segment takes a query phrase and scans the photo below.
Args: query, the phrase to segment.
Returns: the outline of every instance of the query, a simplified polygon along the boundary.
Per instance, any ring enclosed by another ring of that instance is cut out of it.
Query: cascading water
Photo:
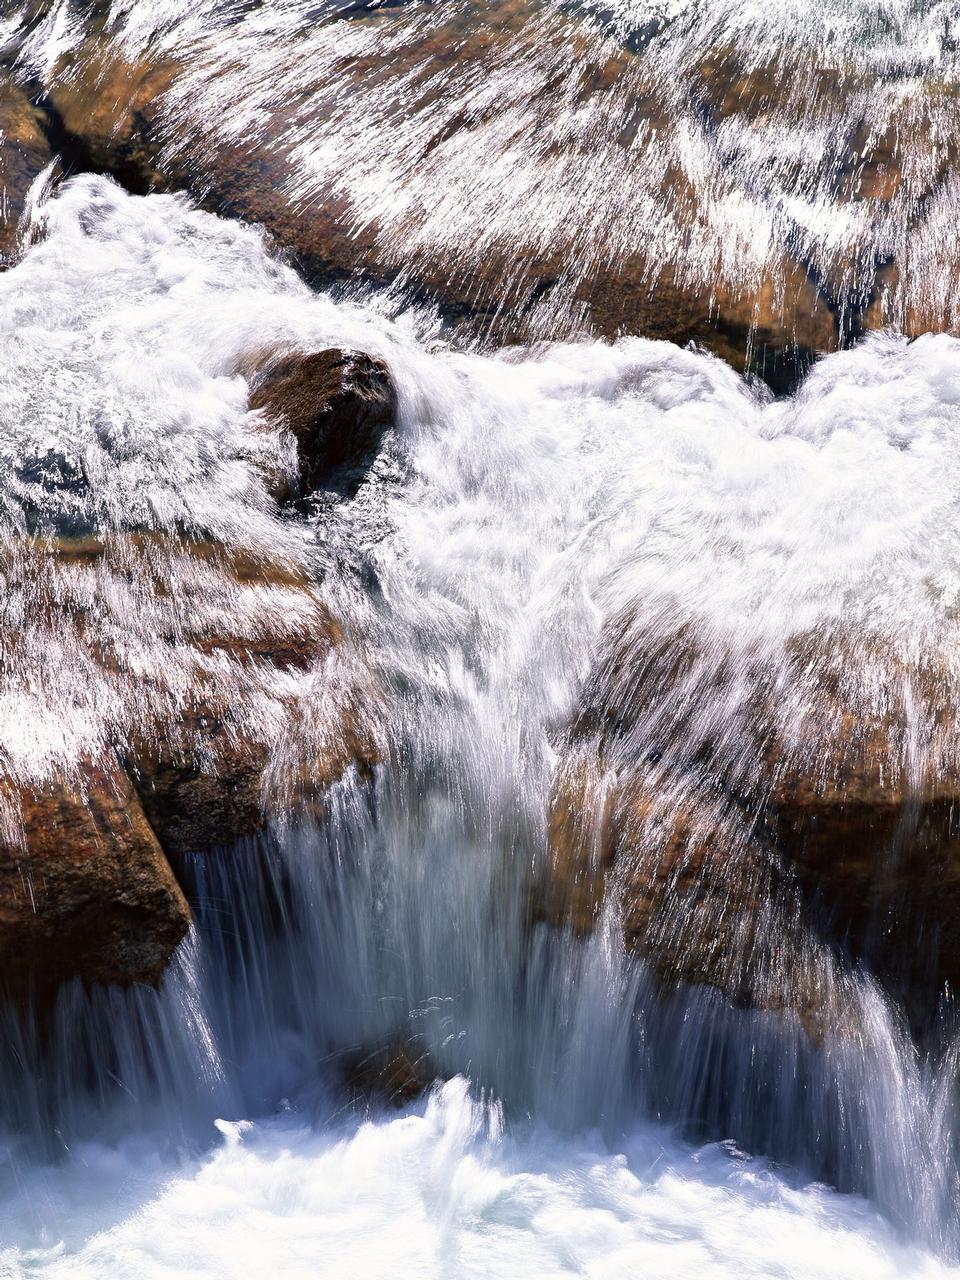
[[[864,708],[876,694],[869,657],[881,645],[908,668],[918,649],[936,661],[944,700],[955,690],[958,489],[952,477],[960,394],[960,343],[881,336],[820,364],[794,399],[777,401],[709,356],[656,342],[584,343],[490,356],[447,350],[430,316],[315,295],[265,251],[259,235],[167,197],[131,198],[105,178],[76,178],[35,211],[39,242],[0,281],[8,593],[36,600],[36,566],[13,552],[24,535],[105,540],[95,596],[114,661],[91,663],[75,604],[92,600],[81,566],[40,577],[48,596],[4,665],[3,760],[16,775],[41,777],[69,767],[80,742],[124,742],[182,704],[200,605],[249,631],[298,605],[275,585],[245,599],[218,564],[189,554],[189,540],[214,537],[230,552],[274,557],[308,575],[317,591],[307,630],[329,610],[347,638],[323,663],[258,687],[223,659],[202,669],[241,721],[273,725],[272,784],[280,791],[321,748],[339,704],[352,699],[374,726],[382,757],[370,777],[350,773],[325,797],[325,812],[180,864],[196,919],[159,991],[63,988],[50,1021],[8,1011],[3,1040],[0,1268],[15,1276],[395,1275],[930,1276],[950,1274],[957,1242],[956,1055],[946,1012],[920,1054],[892,1001],[799,915],[794,885],[781,880],[759,929],[731,948],[746,982],[764,981],[777,998],[739,1009],[713,984],[686,986],[627,953],[615,894],[591,937],[578,938],[542,918],[551,781],[565,752],[600,753],[613,773],[644,767],[672,805],[663,757],[698,758],[708,737],[732,790],[750,773],[749,714],[757,664],[785,724],[817,717],[816,694],[787,676],[794,637],[845,633]],[[400,390],[399,425],[353,499],[316,503],[307,524],[285,520],[267,498],[263,476],[287,464],[283,437],[246,407],[250,353],[274,347],[359,346],[385,358]],[[353,1113],[343,1077],[385,1057],[446,1081],[400,1112]],[[617,687],[622,643],[673,653],[651,699]],[[915,773],[947,751],[920,692],[909,723]],[[658,935],[665,946],[695,946],[681,885]],[[150,576],[134,581],[120,551],[129,533],[156,540]],[[594,698],[611,684],[626,727],[612,737],[590,726]],[[692,676],[682,661],[691,630],[703,646]],[[730,894],[747,835],[730,844]]]

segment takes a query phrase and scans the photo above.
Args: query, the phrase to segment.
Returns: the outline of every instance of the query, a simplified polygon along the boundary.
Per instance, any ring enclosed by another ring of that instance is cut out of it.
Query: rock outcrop
[[[41,98],[49,117],[49,131],[70,168],[111,174],[124,186],[138,195],[167,186],[160,163],[161,140],[158,124],[161,97],[175,79],[176,69],[172,64],[146,59],[132,63],[108,39],[94,37],[79,48],[59,74],[54,76],[49,92]]]
[[[767,1008],[791,1007],[811,1026],[825,985],[816,975],[815,952],[866,966],[903,1007],[918,1032],[933,1024],[942,990],[960,983],[960,768],[949,673],[930,667],[912,669],[880,643],[798,635],[782,649],[733,655],[718,653],[681,631],[638,650],[638,632],[623,623],[609,627],[606,649],[560,764],[549,816],[547,871],[535,909],[543,917],[589,933],[610,909],[629,949],[645,957],[663,979],[712,984],[737,1003]]]
[[[774,849],[731,798],[711,791],[702,778],[649,766],[603,774],[595,757],[577,752],[562,764],[550,801],[546,871],[534,903],[535,916],[583,935],[594,931],[608,911],[628,950],[646,960],[663,984],[691,983],[712,986],[737,1005],[768,1010],[792,1010],[808,1027],[822,1029],[827,1017],[824,981],[811,964],[799,894]]]
[[[22,821],[22,840],[0,843],[0,965],[6,981],[45,991],[74,976],[89,982],[125,984],[158,982],[171,954],[189,928],[190,910],[128,778],[116,761],[82,764],[75,778],[42,788],[4,786],[6,801],[13,801]]]
[[[15,714],[38,719],[37,742],[26,732],[25,758],[0,786],[1,814],[8,832],[0,868],[0,960],[11,983],[48,988],[75,976],[90,982],[156,981],[187,926],[189,913],[174,876],[184,856],[216,849],[262,829],[271,821],[322,817],[325,792],[352,769],[368,773],[378,757],[365,714],[349,686],[330,689],[323,676],[344,634],[316,597],[315,584],[299,562],[269,561],[216,543],[187,540],[174,533],[139,532],[62,539],[9,538],[0,551],[0,571],[15,609],[7,613],[0,657],[0,682]],[[99,744],[95,762],[72,767],[76,738],[43,701],[42,689],[58,687],[72,680],[70,705],[86,738]],[[9,780],[29,776],[31,751],[40,759],[45,729],[62,759],[50,786]],[[289,751],[278,751],[285,731],[296,717]],[[313,722],[301,726],[302,703],[312,709]]]
[[[563,234],[532,249],[495,236],[482,238],[482,250],[466,241],[455,249],[421,235],[407,248],[405,228],[384,224],[378,210],[360,214],[342,182],[324,182],[304,201],[290,191],[291,157],[283,136],[295,133],[298,104],[271,103],[265,139],[236,135],[190,113],[188,84],[192,72],[169,61],[131,60],[106,33],[92,36],[64,58],[38,92],[50,115],[50,133],[72,167],[110,173],[131,191],[188,190],[206,209],[264,226],[311,282],[325,287],[347,281],[386,285],[399,282],[410,297],[437,306],[456,334],[502,345],[591,334],[610,339],[627,334],[702,345],[741,370],[758,374],[779,390],[794,385],[818,352],[836,349],[839,339],[835,310],[803,263],[786,250],[748,272],[706,260],[694,268],[676,260],[676,246],[688,241],[691,263],[706,220],[704,197],[672,160],[662,176],[669,228],[616,247],[565,242]],[[638,59],[627,53],[597,59],[587,40],[557,56],[575,57],[578,87],[568,105],[610,113],[612,165],[632,165],[630,147],[639,136],[669,135],[677,106],[644,82]],[[480,27],[466,35],[457,21],[430,32],[427,40],[393,48],[389,78],[398,75],[406,57],[415,82],[425,56],[464,72],[500,51],[497,37]],[[457,136],[472,146],[469,124],[456,117],[425,143],[424,171],[449,153]],[[500,5],[512,39],[532,20],[527,5]],[[554,110],[549,81],[528,108],[545,124]],[[339,68],[345,95],[357,76],[376,70],[357,58]],[[316,85],[318,119],[332,109],[328,90]],[[551,156],[538,139],[535,153],[547,164]]]

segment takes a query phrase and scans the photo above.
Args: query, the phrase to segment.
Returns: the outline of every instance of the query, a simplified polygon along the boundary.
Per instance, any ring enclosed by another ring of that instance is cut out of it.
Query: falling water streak
[[[817,1043],[793,1014],[739,1011],[708,987],[664,991],[651,970],[625,954],[614,901],[589,941],[531,922],[527,892],[545,863],[547,791],[570,724],[628,608],[644,658],[698,634],[704,642],[681,709],[645,704],[618,749],[620,766],[645,760],[652,742],[692,759],[718,722],[731,726],[718,751],[736,781],[749,728],[750,664],[762,659],[787,727],[810,716],[810,687],[790,688],[789,643],[799,633],[877,635],[902,664],[933,655],[946,692],[956,690],[958,492],[951,468],[960,398],[960,345],[947,337],[908,344],[887,335],[821,364],[795,400],[774,403],[710,357],[648,341],[572,345],[490,359],[430,349],[428,322],[317,298],[265,253],[259,236],[165,197],[134,199],[100,178],[66,186],[44,209],[46,238],[0,280],[0,323],[25,335],[3,369],[4,531],[25,594],[33,579],[30,517],[89,525],[114,541],[91,586],[139,674],[96,669],[82,641],[55,645],[87,570],[43,569],[63,616],[29,613],[24,663],[3,669],[10,723],[31,728],[1,744],[17,776],[40,781],[70,764],[73,734],[123,742],[148,706],[159,723],[188,688],[196,647],[181,602],[222,588],[212,607],[237,624],[290,607],[289,596],[259,590],[252,604],[230,585],[228,551],[249,551],[298,569],[312,584],[307,628],[327,609],[346,626],[344,654],[277,689],[256,688],[226,661],[210,669],[242,718],[271,742],[275,785],[317,756],[336,688],[361,683],[385,751],[373,785],[349,778],[330,798],[328,821],[192,860],[180,871],[196,899],[196,932],[159,992],[61,992],[51,1037],[10,1015],[1,1088],[8,1126],[61,1147],[147,1123],[201,1145],[212,1117],[269,1114],[287,1101],[323,1119],[336,1104],[335,1079],[352,1055],[408,1039],[438,1075],[462,1074],[502,1101],[511,1125],[528,1116],[563,1133],[598,1127],[615,1143],[643,1115],[730,1139],[872,1196],[896,1222],[948,1255],[957,1250],[954,1050],[924,1062],[871,979],[843,971],[815,938],[805,956],[847,1021]],[[247,412],[246,360],[273,347],[361,346],[385,357],[400,389],[400,426],[358,497],[299,529],[269,502],[264,476],[284,460],[282,433]],[[129,608],[127,534],[165,539],[137,608]],[[853,645],[849,678],[869,709],[883,657]],[[948,753],[922,705],[910,709],[913,752]],[[220,543],[225,559],[199,563],[181,544],[183,529]],[[21,676],[48,663],[66,677],[28,686]],[[33,463],[51,439],[56,459],[39,476]]]

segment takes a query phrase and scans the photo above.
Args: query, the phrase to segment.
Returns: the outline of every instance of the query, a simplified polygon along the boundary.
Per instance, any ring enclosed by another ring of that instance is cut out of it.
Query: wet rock
[[[377,1048],[347,1053],[341,1061],[341,1069],[345,1085],[357,1103],[377,1099],[396,1107],[401,1107],[413,1101],[427,1089],[434,1078],[428,1055],[408,1040],[390,1042]]]
[[[78,777],[39,789],[3,784],[4,798],[22,815],[22,844],[8,837],[0,846],[0,963],[7,981],[29,983],[41,991],[76,976],[93,983],[156,983],[189,925],[189,908],[127,776],[115,762],[82,765]]]
[[[810,643],[801,640],[793,649],[798,686],[804,678],[811,684],[800,704],[817,710],[798,717],[785,733],[769,734],[758,757],[765,799],[761,811],[765,826],[794,869],[810,900],[819,908],[826,930],[903,998],[914,1024],[929,1022],[944,984],[955,987],[960,981],[960,759],[949,673],[930,666],[911,667],[882,650],[851,656],[847,647],[810,661]]]
[[[767,1009],[791,1009],[811,1026],[825,1011],[812,969],[801,963],[804,948],[796,897],[773,849],[758,834],[735,803],[711,793],[701,780],[648,768],[621,774],[602,773],[594,759],[579,754],[561,768],[550,802],[547,873],[538,904],[540,917],[565,925],[582,935],[593,931],[609,910],[628,951],[645,958],[664,984],[689,983],[713,986],[738,1005]]]
[[[0,269],[11,260],[17,248],[18,224],[24,212],[26,200],[31,185],[53,158],[42,125],[42,116],[31,104],[26,94],[0,72]]]
[[[732,651],[687,627],[655,636],[623,617],[611,623],[573,735],[577,759],[601,761],[571,774],[566,767],[553,799],[550,832],[553,912],[582,932],[593,930],[603,905],[616,894],[627,943],[663,970],[715,985],[740,1002],[779,1007],[799,997],[808,1008],[810,960],[804,958],[799,979],[792,976],[791,956],[818,942],[869,970],[899,1000],[915,1029],[935,1022],[941,991],[960,982],[960,761],[952,673],[934,662],[909,664],[887,645],[865,636],[798,634],[780,646]],[[756,948],[774,945],[778,933],[793,940],[760,971],[742,962]],[[768,973],[778,975],[774,987],[764,986]]]
[[[160,100],[177,75],[175,66],[146,59],[130,63],[117,46],[102,37],[89,40],[51,78],[51,90],[44,100],[51,117],[52,133],[68,168],[108,173],[137,195],[168,185],[160,163],[161,138],[159,128]]]
[[[786,254],[746,286],[724,284],[721,277],[709,293],[669,268],[658,273],[641,259],[628,260],[608,274],[599,274],[577,291],[587,304],[591,327],[601,336],[612,338],[627,334],[663,339],[684,346],[692,342],[722,358],[739,372],[757,373],[777,391],[787,391],[796,384],[819,353],[837,350],[839,338],[835,315],[805,270]]]
[[[145,742],[131,752],[128,761],[143,807],[166,853],[172,858],[213,850],[264,830],[271,821],[291,822],[307,817],[317,821],[324,816],[324,793],[353,769],[366,776],[380,758],[374,742],[349,713],[327,729],[324,750],[296,762],[294,778],[285,775],[279,788],[274,778],[272,744],[246,731],[228,716],[219,715],[201,705],[184,721],[180,743]]]
[[[370,729],[372,714],[355,694],[352,675],[337,671],[333,658],[344,641],[343,630],[320,601],[304,564],[168,534],[140,532],[76,538],[14,540],[0,551],[0,569],[12,599],[31,602],[22,617],[9,611],[0,660],[0,682],[14,703],[29,705],[29,681],[54,682],[69,669],[89,732],[104,731],[103,709],[108,708],[110,742],[117,745],[162,847],[172,857],[218,847],[262,829],[270,820],[322,814],[326,790],[352,769],[366,774],[379,758]],[[44,646],[59,655],[48,675],[41,666]]]
[[[366,776],[379,760],[379,751],[353,699],[328,697],[322,733],[314,726],[304,727],[299,739],[302,748],[284,768],[276,765],[277,742],[267,726],[256,726],[201,682],[175,727],[159,725],[136,741],[128,755],[128,764],[144,808],[165,851],[173,858],[217,848],[263,830],[272,820],[291,821],[298,817],[322,818],[325,792],[353,768]],[[269,684],[279,676],[304,677],[344,640],[338,623],[315,605],[308,630],[279,626],[253,634],[233,633],[226,626],[197,640],[197,649],[215,659],[222,654],[257,686]],[[275,579],[269,566],[240,563],[232,565],[239,581],[261,586]]]
[[[720,262],[690,264],[717,249],[701,247],[706,210],[689,177],[671,160],[663,177],[663,197],[673,222],[657,234],[670,249],[640,246],[635,239],[587,253],[577,237],[535,246],[471,229],[457,249],[411,232],[430,213],[414,199],[408,221],[388,226],[382,211],[365,207],[361,215],[340,176],[316,180],[306,200],[292,194],[289,180],[296,163],[287,142],[303,128],[303,102],[272,100],[265,108],[260,137],[242,138],[189,112],[189,72],[167,63],[129,62],[105,35],[88,40],[54,75],[48,103],[73,167],[109,172],[131,190],[186,189],[207,209],[263,226],[277,246],[287,250],[310,282],[323,287],[360,279],[379,286],[398,282],[416,300],[436,305],[456,333],[500,345],[592,335],[612,339],[627,333],[701,345],[734,365],[765,377],[778,391],[793,386],[818,352],[837,348],[837,320],[804,265],[782,252],[747,274]],[[498,5],[505,27],[492,29],[460,15],[393,49],[389,66],[382,59],[345,57],[334,82],[304,83],[319,129],[355,83],[384,82],[384,93],[394,93],[406,58],[412,79],[403,96],[424,131],[419,172],[437,172],[437,182],[447,181],[458,137],[466,147],[493,107],[480,118],[446,111],[426,67],[448,64],[458,76],[504,53],[503,41],[531,39],[529,5]],[[631,168],[630,148],[639,136],[669,136],[677,104],[646,82],[641,61],[625,52],[597,55],[589,40],[565,27],[552,32],[577,69],[569,107],[608,114],[617,164]],[[536,135],[546,134],[556,110],[556,81],[549,75],[526,110],[543,119]],[[545,143],[537,141],[537,157],[548,168],[554,161]]]
[[[299,463],[299,492],[305,494],[339,479],[349,489],[354,489],[380,447],[383,436],[395,423],[397,403],[396,391],[387,367],[381,360],[359,353],[331,349],[304,355],[290,356],[276,363],[254,386],[249,407],[283,424],[296,440]],[[275,495],[282,500],[292,495],[281,482]]]

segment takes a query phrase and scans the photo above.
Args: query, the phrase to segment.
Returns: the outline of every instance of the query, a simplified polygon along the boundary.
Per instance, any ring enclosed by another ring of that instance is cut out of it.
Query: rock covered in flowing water
[[[912,668],[881,643],[819,634],[794,636],[785,646],[733,655],[682,629],[656,640],[622,621],[607,628],[606,649],[573,734],[575,768],[562,766],[552,800],[546,887],[547,916],[587,933],[596,927],[606,905],[614,907],[628,948],[646,957],[662,976],[712,984],[738,1003],[795,1008],[810,1025],[823,983],[814,977],[810,938],[870,968],[920,1031],[932,1024],[944,984],[954,988],[960,980],[960,769],[949,672],[929,665]]]
[[[791,649],[792,670],[802,712],[779,733],[768,733],[758,754],[763,822],[825,918],[828,931],[907,999],[909,1014],[921,1024],[929,1019],[944,983],[955,988],[960,980],[960,760],[952,676],[935,664],[908,664],[880,645],[840,645],[827,652],[804,636]]]
[[[77,784],[66,758],[49,784],[6,786],[4,815],[11,834],[3,849],[0,955],[11,980],[49,988],[75,976],[90,982],[156,981],[190,919],[173,871],[182,855],[209,851],[261,830],[271,821],[323,816],[324,792],[351,770],[369,771],[377,757],[364,713],[352,696],[325,687],[318,724],[294,723],[297,702],[343,639],[341,629],[316,600],[303,567],[258,559],[224,547],[160,534],[137,533],[100,537],[11,540],[3,546],[0,564],[11,603],[33,602],[21,618],[7,610],[1,671],[8,686],[22,692],[22,682],[75,680],[74,697],[96,729],[94,707],[106,708],[122,763],[85,767]],[[141,610],[172,634],[155,636],[151,655],[137,629]],[[288,761],[277,746],[286,726],[297,748]],[[36,674],[42,645],[49,647],[55,669]],[[37,739],[53,726],[38,712]],[[54,751],[70,754],[54,733]],[[19,824],[26,832],[22,846],[14,837]]]
[[[436,1077],[426,1052],[411,1039],[390,1041],[381,1046],[348,1053],[339,1063],[344,1083],[356,1103],[367,1103],[372,1099],[379,1099],[393,1106],[401,1107],[411,1102],[424,1093]]]
[[[714,792],[695,776],[649,766],[619,773],[602,769],[596,756],[577,752],[563,762],[551,793],[546,870],[534,907],[539,918],[569,927],[582,936],[595,930],[609,911],[628,951],[645,959],[665,986],[686,983],[712,986],[737,1005],[768,1010],[790,1010],[818,1035],[829,1024],[829,973],[819,974],[809,963],[803,935],[803,913],[794,887],[779,865],[777,854],[730,799]]]
[[[397,405],[396,389],[385,363],[364,353],[330,349],[303,355],[292,355],[274,362],[255,383],[249,407],[282,424],[293,436],[297,445],[300,494],[306,494],[328,481],[345,478],[349,489],[355,488],[358,478],[374,458],[386,431],[395,424]],[[281,481],[275,488],[277,498],[290,497],[289,487]]]
[[[143,51],[134,59],[106,31],[65,52],[51,76],[44,98],[73,166],[112,174],[131,191],[186,189],[207,208],[263,226],[313,283],[324,285],[360,278],[380,286],[398,281],[415,297],[436,306],[463,337],[505,343],[560,339],[589,333],[612,340],[626,333],[701,345],[740,369],[758,373],[778,389],[792,385],[820,351],[835,350],[839,339],[834,312],[801,262],[785,249],[749,272],[732,273],[711,263],[707,284],[692,264],[704,217],[704,195],[675,162],[660,177],[675,225],[665,239],[671,246],[690,240],[689,262],[676,260],[643,237],[589,254],[585,263],[559,233],[532,250],[500,235],[485,236],[479,252],[467,237],[455,246],[420,235],[407,247],[405,226],[383,225],[389,200],[360,216],[343,183],[327,181],[304,202],[290,186],[296,163],[284,139],[299,127],[298,103],[272,102],[259,130],[221,134],[218,122],[196,117],[189,105],[191,69]],[[638,60],[623,50],[600,57],[582,38],[562,55],[575,57],[581,97],[598,111],[612,110],[622,144],[611,164],[629,165],[632,139],[670,133],[673,106],[638,77]],[[391,83],[406,65],[414,76],[427,55],[464,73],[500,51],[501,40],[522,37],[531,15],[526,4],[498,6],[506,25],[502,37],[454,19],[419,42],[393,48],[388,66],[357,59],[339,66],[344,94],[364,70]],[[425,143],[428,165],[472,139],[457,117]],[[333,109],[325,96],[332,86],[315,86],[319,121]],[[551,112],[548,83],[536,96],[535,112]],[[554,36],[570,42],[569,29]],[[430,95],[420,107],[429,115]]]
[[[0,844],[0,965],[7,981],[30,983],[42,990],[73,977],[100,983],[156,982],[189,926],[190,910],[125,772],[114,762],[84,763],[76,778],[38,787],[4,785],[4,799],[16,801],[22,823],[22,842],[9,837]]]
[[[53,157],[41,124],[42,116],[33,106],[24,92],[0,72],[0,268],[10,260],[16,249],[19,223],[24,211],[30,187]]]

